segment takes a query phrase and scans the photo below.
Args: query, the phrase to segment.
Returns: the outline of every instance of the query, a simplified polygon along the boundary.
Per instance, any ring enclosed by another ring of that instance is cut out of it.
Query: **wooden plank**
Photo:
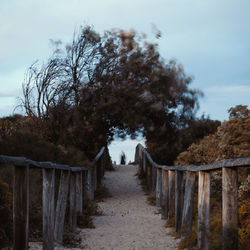
[[[87,190],[88,186],[88,171],[83,171],[82,175],[83,183],[83,208],[85,205],[84,201],[85,203],[89,197],[88,194]]]
[[[148,180],[148,168],[146,156],[144,154],[143,161],[143,178],[145,178],[145,181],[147,189],[149,189]]]
[[[199,166],[170,166],[160,165],[154,162],[151,157],[149,153],[146,150],[141,144],[138,144],[138,148],[146,155],[146,157],[151,165],[154,167],[163,169],[168,170],[176,170],[178,169],[180,171],[192,171],[196,172],[201,171],[206,171],[220,169],[223,167],[231,168],[238,167],[248,167],[250,164],[250,157],[246,157],[234,159],[229,159],[218,162],[212,164],[208,164]]]
[[[149,164],[146,164],[147,166],[146,165],[147,169],[147,186],[149,193],[151,193],[152,187],[152,166]],[[145,162],[147,163],[147,161]]]
[[[61,170],[61,172],[59,188],[57,201],[55,219],[55,223],[54,236],[56,241],[60,243],[62,243],[63,239],[64,226],[66,210],[67,203],[68,197],[69,185],[70,175],[70,171],[67,171]]]
[[[46,250],[50,250],[54,249],[54,209],[55,189],[55,169],[43,169],[43,249]]]
[[[196,166],[170,166],[160,165],[154,162],[148,152],[144,149],[142,145],[139,145],[138,150],[138,155],[140,151],[145,154],[148,161],[153,167],[169,170],[190,171],[198,172],[199,171],[206,171],[211,170],[222,169],[222,167],[232,168],[239,167],[249,167],[250,163],[250,157],[246,157],[233,159],[229,159],[218,162],[211,164]],[[0,155],[0,163],[5,163],[14,165],[19,166],[29,166],[43,168],[53,168],[63,170],[80,171],[87,170],[83,167],[71,167],[67,165],[48,162],[38,162],[28,159],[24,157],[17,157],[2,155]],[[97,155],[92,163],[93,165],[101,157],[104,152],[104,146]]]
[[[185,190],[184,201],[182,217],[181,236],[184,237],[190,234],[191,234],[192,230],[193,209],[194,203],[194,196],[195,178],[196,174],[195,172],[187,171],[186,176]]]
[[[105,147],[103,146],[96,156],[93,162],[93,164],[99,160],[99,159],[103,154],[105,150]]]
[[[169,206],[168,219],[172,219],[170,218],[174,217],[175,211],[175,171],[170,170],[168,171],[169,181],[169,189],[168,187],[169,193]]]
[[[103,178],[105,173],[105,168],[107,167],[105,167],[107,163],[107,149],[105,149],[105,152],[102,158],[102,173],[101,177]]]
[[[146,161],[146,156],[147,155],[143,154],[142,162],[142,166],[143,174],[146,174],[147,170]]]
[[[93,170],[92,168],[93,173],[92,176],[92,180],[94,191],[98,190],[97,189],[97,162],[92,166]]]
[[[89,168],[87,172],[86,188],[86,192],[88,196],[88,197],[90,200],[94,200],[94,195],[93,180],[93,176],[92,178],[93,173],[93,169],[91,168]]]
[[[76,173],[71,173],[70,178],[70,189],[69,198],[70,202],[69,215],[69,226],[72,231],[74,231],[76,230],[77,222],[77,215],[76,198]]]
[[[162,209],[161,217],[162,219],[166,219],[168,218],[169,202],[169,189],[168,191],[169,186],[169,182],[168,171],[166,170],[162,170],[162,201],[161,205]]]
[[[25,166],[14,166],[14,170],[13,193],[13,238],[14,242],[13,247],[14,250],[28,250],[28,246],[29,212],[29,167]]]
[[[102,156],[96,164],[96,188],[99,188],[101,185],[101,181],[102,177],[101,168],[102,167],[101,164]]]
[[[141,150],[140,149],[138,153],[139,157],[139,175],[142,175],[143,171],[143,159],[145,156]]]
[[[156,206],[159,207],[161,206],[162,189],[162,171],[161,169],[157,169],[157,174],[156,189]]]
[[[176,169],[175,174],[175,231],[178,232],[179,232],[181,228],[182,214],[183,207],[184,191],[184,173],[181,171],[177,171]]]
[[[76,175],[76,212],[82,214],[83,202],[83,191],[82,176],[82,172],[77,172]]]
[[[238,179],[237,168],[233,169],[234,168],[223,168],[222,171],[222,214],[223,236],[223,250],[232,249],[238,249]]]
[[[199,171],[198,188],[198,247],[201,249],[208,250],[209,248],[209,237],[208,239],[210,228],[210,173],[208,172],[203,171]]]
[[[155,195],[156,189],[156,184],[157,172],[157,168],[156,168],[152,166],[152,176],[151,174],[152,178],[152,183],[151,194],[154,195]]]

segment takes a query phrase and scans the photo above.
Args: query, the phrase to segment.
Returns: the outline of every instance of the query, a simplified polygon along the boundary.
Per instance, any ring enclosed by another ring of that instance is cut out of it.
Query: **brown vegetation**
[[[246,106],[239,105],[229,110],[230,114],[228,121],[224,121],[221,126],[218,127],[217,132],[202,139],[199,143],[191,145],[188,150],[180,154],[177,158],[176,165],[198,165],[212,163],[216,161],[232,158],[249,157],[250,153],[250,110],[248,110]],[[239,190],[238,194],[239,208],[239,249],[248,249],[250,242],[250,202],[249,198],[250,190],[249,182],[250,180],[249,169],[239,169]],[[222,245],[221,210],[221,175],[220,170],[212,173],[212,193],[211,202],[210,228],[211,249],[221,249]]]

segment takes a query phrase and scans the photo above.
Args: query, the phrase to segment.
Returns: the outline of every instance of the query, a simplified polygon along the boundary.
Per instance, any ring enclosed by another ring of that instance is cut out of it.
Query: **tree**
[[[168,153],[162,161],[173,162],[173,153],[179,146],[179,140],[180,130],[186,127],[194,117],[198,106],[199,91],[190,89],[189,85],[192,79],[185,74],[182,66],[173,61],[166,64],[159,54],[157,44],[148,43],[143,37],[132,30],[128,32],[121,30],[107,31],[101,36],[88,26],[80,28],[79,32],[74,34],[72,44],[68,45],[63,49],[57,49],[49,61],[38,70],[34,70],[32,66],[28,71],[29,75],[24,84],[24,94],[23,105],[28,115],[38,118],[45,135],[51,142],[64,145],[74,145],[87,153],[91,158],[101,146],[107,144],[117,136],[124,138],[129,135],[133,138],[142,133],[146,138],[149,148],[158,143],[160,148],[168,140]]]

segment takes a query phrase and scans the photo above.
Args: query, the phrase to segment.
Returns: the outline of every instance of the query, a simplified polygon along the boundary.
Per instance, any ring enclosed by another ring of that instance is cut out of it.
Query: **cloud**
[[[226,94],[234,94],[236,97],[239,94],[245,95],[249,95],[250,93],[250,82],[249,85],[233,85],[225,86],[227,85],[209,87],[204,89],[204,90],[206,93],[210,93],[214,94],[216,93],[221,94],[225,93]]]
[[[152,23],[162,32],[162,38],[156,41],[160,44],[161,55],[167,59],[174,57],[183,64],[186,72],[193,75],[195,79],[192,86],[203,90],[210,97],[205,99],[210,104],[205,106],[210,113],[217,112],[217,109],[211,109],[211,100],[215,100],[212,95],[212,89],[207,89],[206,86],[215,86],[219,83],[224,86],[228,84],[233,85],[236,81],[240,85],[246,85],[249,78],[250,52],[250,29],[249,0],[212,0],[208,1],[186,0],[105,0],[52,0],[37,1],[31,0],[0,0],[0,35],[1,39],[0,54],[0,88],[2,97],[8,93],[8,89],[21,88],[21,84],[25,70],[29,66],[37,59],[44,60],[50,55],[49,39],[60,39],[64,42],[70,42],[75,28],[82,24],[93,24],[95,29],[100,32],[116,27],[126,29],[133,28],[140,32],[151,33]],[[219,92],[221,96],[216,99],[225,110],[228,105],[228,97],[222,98],[230,89],[213,89],[217,97]],[[225,107],[221,100],[226,100]],[[240,89],[235,90],[238,94]]]
[[[12,97],[10,98],[14,97],[15,98],[20,95],[20,89],[13,89],[15,90],[7,91],[1,91],[0,89],[0,98],[7,98]]]
[[[13,114],[14,107],[11,105],[0,105],[0,117],[2,117],[9,116]]]
[[[211,119],[215,119],[223,121],[228,119],[228,109],[237,105],[248,105],[250,108],[250,85],[223,85],[219,86],[215,86],[209,87],[203,89],[205,96],[204,100],[200,100],[200,109],[199,114],[204,113],[209,114]]]

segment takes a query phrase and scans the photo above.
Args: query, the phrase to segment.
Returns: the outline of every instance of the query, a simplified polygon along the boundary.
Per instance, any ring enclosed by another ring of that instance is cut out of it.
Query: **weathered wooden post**
[[[94,191],[98,190],[97,189],[97,162],[95,162],[92,167],[92,172],[93,170],[92,175],[92,180]]]
[[[90,200],[94,200],[94,194],[93,179],[93,170],[92,165],[89,169],[88,167],[87,177],[86,184],[86,190]]]
[[[77,222],[77,214],[76,197],[76,174],[75,172],[71,172],[70,181],[70,189],[69,198],[70,202],[69,217],[69,225],[72,231],[74,231],[76,230]]]
[[[86,195],[88,195],[88,170],[86,170],[88,169],[84,170],[82,174],[83,182],[83,206],[84,208],[84,203],[86,199]]]
[[[156,189],[156,206],[159,207],[161,206],[162,190],[162,170],[161,168],[157,168],[157,174]]]
[[[49,169],[43,168],[43,249],[46,250],[53,250],[54,248],[54,222],[55,222],[54,218],[55,188],[55,169]]]
[[[162,205],[161,203],[162,208],[162,212],[161,217],[162,219],[166,219],[168,218],[169,202],[169,192],[168,187],[169,189],[169,183],[168,170],[164,170],[163,168],[162,173]]]
[[[210,173],[205,171],[199,171],[198,188],[198,248],[208,250],[209,248],[209,240],[208,235],[209,237],[210,223]]]
[[[138,161],[139,167],[139,173],[141,176],[143,169],[143,161],[144,153],[140,147],[139,148],[138,155],[139,159],[139,163]]]
[[[194,195],[195,179],[196,173],[194,172],[188,171],[187,170],[186,175],[185,192],[183,210],[182,217],[181,236],[184,237],[191,233],[192,231],[192,221],[193,215],[192,217],[193,211],[194,199]]]
[[[102,156],[96,163],[96,188],[99,188],[101,186],[102,174],[102,168],[101,170],[102,166]]]
[[[222,170],[222,215],[223,237],[223,249],[226,250],[230,249],[231,250],[238,249],[238,179],[237,168],[227,168],[223,167]]]
[[[181,227],[182,215],[183,206],[184,192],[184,175],[183,171],[181,171],[175,170],[175,231],[178,233]]]
[[[155,195],[156,189],[156,185],[157,171],[156,167],[152,165],[152,176],[151,174],[152,179],[152,183],[151,194],[154,195]]]
[[[103,154],[102,161],[102,178],[103,178],[105,174],[105,170],[107,163],[107,149],[105,146],[104,156]]]
[[[62,243],[63,239],[64,226],[66,210],[67,203],[68,197],[69,185],[70,175],[70,171],[68,170],[61,170],[61,172],[59,188],[57,201],[55,219],[55,227],[54,232],[55,240],[59,242],[60,243]]]
[[[147,185],[149,193],[151,193],[152,187],[152,166],[149,164],[146,164],[147,166],[146,165],[147,169]],[[147,161],[145,162],[147,163]]]
[[[142,162],[143,175],[144,177],[147,172],[146,159],[146,157],[145,152],[143,155]],[[147,182],[147,179],[146,180]]]
[[[76,212],[82,214],[83,202],[83,193],[82,176],[82,172],[80,171],[75,173],[76,175]]]
[[[28,244],[29,210],[29,166],[14,166],[14,171],[13,194],[13,238],[14,242],[13,247],[14,250],[28,250]]]
[[[174,212],[175,208],[175,171],[171,170],[168,171],[169,181],[169,186],[168,191],[169,189],[169,196],[168,194],[169,200],[169,206],[168,219],[170,219],[174,217],[175,211]]]

